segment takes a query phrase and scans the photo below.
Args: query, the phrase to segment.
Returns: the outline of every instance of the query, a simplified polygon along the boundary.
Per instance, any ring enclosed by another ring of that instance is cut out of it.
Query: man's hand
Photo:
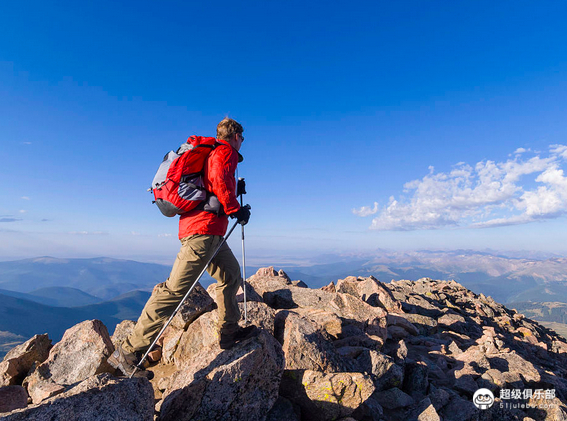
[[[246,205],[241,207],[240,206],[239,210],[231,214],[230,215],[231,218],[236,218],[238,223],[242,225],[246,225],[248,222],[251,214],[249,205]]]

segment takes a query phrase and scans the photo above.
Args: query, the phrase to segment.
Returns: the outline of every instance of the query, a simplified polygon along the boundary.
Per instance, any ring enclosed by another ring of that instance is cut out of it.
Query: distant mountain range
[[[79,259],[39,258],[0,262],[0,356],[2,343],[14,343],[38,333],[48,332],[57,341],[67,328],[83,320],[96,318],[102,320],[109,328],[124,319],[137,319],[154,285],[165,280],[170,273],[170,266],[107,258]],[[327,262],[310,266],[286,265],[275,269],[284,269],[292,279],[305,281],[311,288],[318,288],[348,276],[373,276],[384,282],[403,279],[415,280],[426,277],[444,280],[454,279],[475,292],[491,296],[498,302],[507,303],[537,320],[564,323],[567,319],[567,260],[562,257],[526,258],[494,253],[458,250],[453,252],[439,251],[395,252],[379,251],[372,255],[335,255],[322,258]],[[248,276],[254,274],[258,267],[247,267]],[[212,280],[207,276],[200,282],[206,287]],[[565,303],[565,307],[555,303],[550,307],[549,302]]]
[[[102,302],[103,300],[97,297],[92,296],[78,289],[69,287],[48,287],[35,290],[28,293],[24,293],[0,289],[0,294],[6,295],[11,297],[20,298],[55,307],[79,307],[91,304],[96,304]]]
[[[82,321],[92,319],[99,319],[111,330],[111,335],[115,325],[125,319],[137,319],[145,303],[149,297],[150,293],[143,291],[132,291],[108,301],[75,308],[63,307],[54,307],[21,298],[0,294],[0,331],[6,332],[28,338],[36,334],[49,333],[50,338],[59,341],[66,329]]]
[[[530,301],[556,301],[567,302],[567,258],[556,257],[539,260],[532,258],[514,258],[496,254],[462,250],[448,252],[442,251],[391,252],[384,251],[372,256],[335,256],[332,263],[320,264],[307,267],[291,266],[283,269],[294,279],[301,279],[314,288],[325,285],[332,281],[349,275],[360,276],[373,276],[384,282],[403,279],[415,280],[426,277],[434,279],[449,280],[453,279],[475,292],[490,295],[496,300],[503,303]]]
[[[133,290],[151,290],[154,285],[165,280],[169,274],[171,267],[162,265],[107,258],[77,259],[61,259],[49,257],[0,262],[0,289],[32,294],[54,299],[55,301],[68,298],[50,296],[46,291],[38,292],[39,289],[51,287],[69,287],[77,289],[101,300],[107,300]]]
[[[559,323],[566,325],[567,323],[567,304],[559,302],[524,302],[520,303],[514,303],[513,308],[530,318],[537,320],[542,320],[550,322]]]
[[[290,277],[304,281],[312,288],[318,288],[338,279],[351,275],[358,276],[373,276],[384,282],[403,279],[415,280],[426,277],[434,279],[456,280],[475,292],[481,292],[503,303],[531,301],[552,301],[567,302],[567,258],[555,257],[542,259],[513,257],[501,254],[463,250],[449,251],[426,251],[404,252],[379,251],[372,255],[341,255],[325,256],[325,260],[332,262],[306,266],[287,265],[282,267]],[[79,259],[59,259],[47,257],[14,261],[0,262],[0,289],[0,293],[15,296],[15,292],[33,295],[19,297],[48,305],[64,307],[92,304],[110,299],[133,290],[151,290],[154,285],[165,280],[169,274],[171,266],[107,258]],[[247,267],[247,274],[252,275],[259,267]],[[205,286],[212,282],[208,276],[201,282]]]
[[[7,352],[14,347],[26,341],[29,338],[14,334],[10,332],[0,331],[0,359],[4,357]]]

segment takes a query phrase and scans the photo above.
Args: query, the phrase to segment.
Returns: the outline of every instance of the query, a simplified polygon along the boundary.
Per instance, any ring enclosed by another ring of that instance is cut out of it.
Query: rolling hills
[[[91,305],[71,308],[65,307],[54,307],[23,299],[0,294],[0,331],[12,334],[26,339],[34,335],[49,332],[50,338],[56,341],[60,339],[66,329],[84,320],[95,319],[101,320],[112,332],[116,324],[125,319],[137,319],[150,294],[144,291],[133,291],[108,301]],[[8,339],[13,341],[19,339],[13,336]]]
[[[48,287],[35,290],[28,293],[24,293],[0,289],[0,294],[23,299],[54,307],[78,307],[102,302],[103,300],[93,296],[75,288],[60,286],[62,287]]]
[[[170,266],[107,258],[77,259],[60,259],[49,257],[40,257],[14,261],[0,262],[0,288],[16,292],[31,293],[40,289],[50,287],[68,287],[77,289],[102,300],[107,300],[133,290],[151,290],[155,284],[166,279],[170,270]]]

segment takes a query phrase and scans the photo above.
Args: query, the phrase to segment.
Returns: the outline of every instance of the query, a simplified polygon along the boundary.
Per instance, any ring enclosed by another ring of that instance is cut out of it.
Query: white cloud
[[[404,192],[412,195],[408,198],[399,198],[391,197],[387,205],[379,210],[376,201],[374,208],[364,207],[352,211],[358,215],[364,216],[379,213],[373,220],[370,228],[378,230],[404,230],[435,229],[447,227],[468,227],[479,228],[528,223],[537,220],[555,218],[567,213],[567,179],[561,166],[563,159],[567,160],[567,145],[551,145],[548,157],[535,156],[529,159],[522,159],[521,153],[529,151],[520,147],[515,151],[516,156],[504,162],[482,161],[472,166],[462,162],[456,164],[450,172],[435,173],[434,168],[429,166],[429,173],[421,179],[408,182],[404,185]],[[531,175],[538,186],[530,190],[524,188],[525,177]]]
[[[555,144],[556,145],[551,145],[550,149],[551,153],[562,157],[562,158],[567,160],[567,145],[563,145]]]
[[[531,222],[530,218],[525,215],[517,215],[512,217],[502,218],[495,218],[485,221],[473,223],[468,227],[472,228],[487,228],[504,226],[524,224],[524,223]]]
[[[356,215],[361,216],[359,217],[364,217],[375,214],[378,212],[378,203],[374,201],[374,205],[373,208],[367,207],[369,206],[364,206],[359,209],[352,209],[352,212]]]
[[[172,234],[166,233],[162,233],[164,234],[158,234],[158,237],[172,237]]]
[[[22,214],[27,213],[27,210],[22,210],[24,209],[18,211],[20,212],[18,213]]]
[[[26,196],[22,196],[21,199],[24,200],[30,200],[30,198]]]
[[[527,152],[529,149],[528,150],[524,148],[517,148],[515,152],[513,153],[516,154],[521,154]]]
[[[535,190],[525,192],[519,200],[518,207],[525,210],[525,214],[532,217],[551,217],[558,216],[566,211],[567,197],[567,179],[564,175],[563,170],[554,165],[547,169],[536,178],[536,182],[545,184],[539,187]]]
[[[73,232],[69,232],[69,234],[76,235],[108,235],[108,233],[107,232],[99,231],[71,231]]]

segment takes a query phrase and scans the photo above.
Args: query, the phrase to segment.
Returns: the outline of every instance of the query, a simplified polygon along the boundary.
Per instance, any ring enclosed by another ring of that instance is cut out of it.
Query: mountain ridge
[[[62,259],[45,256],[43,257],[0,262],[0,288],[17,292],[28,293],[41,288],[62,286],[76,288],[86,293],[105,300],[132,290],[143,289],[151,290],[155,284],[167,278],[171,268],[168,266],[106,257],[71,259]]]
[[[126,319],[137,319],[150,294],[144,291],[131,291],[114,299],[96,304],[78,307],[54,307],[23,299],[0,294],[0,331],[7,332],[27,339],[34,335],[49,332],[51,338],[59,341],[66,329],[83,320],[94,319],[99,319],[112,330],[117,324]]]
[[[260,269],[248,279],[248,322],[258,327],[257,334],[226,350],[220,349],[216,330],[218,314],[212,297],[201,287],[191,295],[164,335],[161,347],[152,352],[152,364],[146,369],[155,374],[150,386],[146,378],[119,378],[105,360],[135,326],[130,320],[119,324],[112,338],[99,320],[85,320],[67,330],[62,340],[51,348],[47,335],[36,336],[18,349],[13,349],[0,366],[0,379],[22,398],[3,415],[6,421],[55,419],[88,407],[91,415],[100,411],[129,420],[187,421],[197,419],[229,419],[253,421],[327,421],[331,419],[365,421],[510,421],[517,420],[552,421],[567,420],[567,341],[552,331],[482,294],[474,293],[457,282],[427,279],[383,283],[372,277],[347,277],[314,290],[272,267]],[[540,391],[511,397],[509,391]]]

